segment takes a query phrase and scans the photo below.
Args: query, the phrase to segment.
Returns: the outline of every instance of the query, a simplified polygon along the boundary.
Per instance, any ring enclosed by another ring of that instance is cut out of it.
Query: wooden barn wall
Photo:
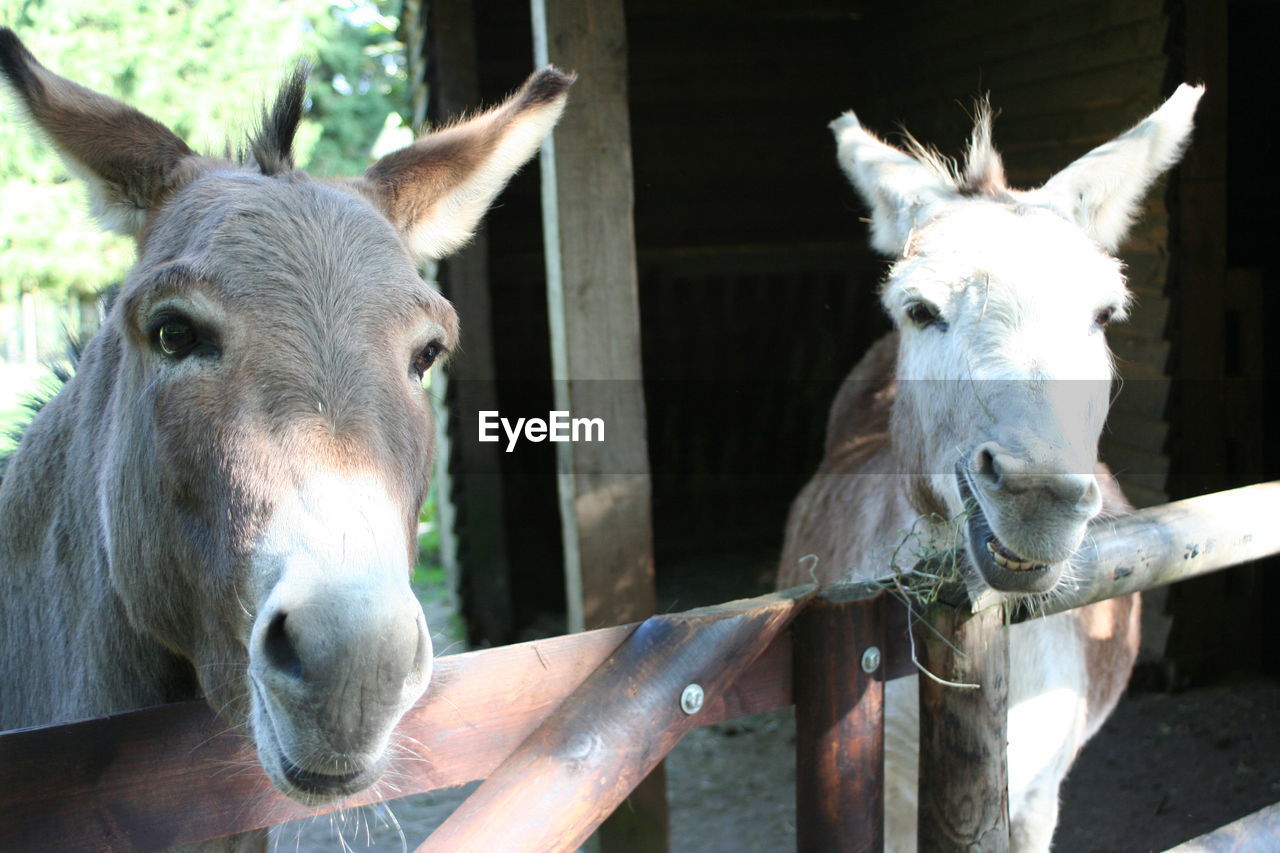
[[[835,161],[828,122],[846,106],[836,81],[848,79],[855,66],[848,49],[859,24],[848,4],[830,9],[773,3],[676,3],[639,0],[628,4],[629,72],[642,321],[659,581],[674,559],[693,553],[759,552],[767,564],[777,552],[788,503],[819,462],[829,400],[860,350],[859,341],[883,326],[873,296],[883,265],[868,254]]]

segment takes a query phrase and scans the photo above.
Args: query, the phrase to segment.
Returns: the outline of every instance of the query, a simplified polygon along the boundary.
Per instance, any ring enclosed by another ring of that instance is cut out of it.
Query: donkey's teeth
[[[995,537],[987,538],[986,545],[987,549],[991,554],[995,562],[1002,567],[1012,571],[1023,571],[1042,567],[1031,560],[1025,560],[1004,546]]]

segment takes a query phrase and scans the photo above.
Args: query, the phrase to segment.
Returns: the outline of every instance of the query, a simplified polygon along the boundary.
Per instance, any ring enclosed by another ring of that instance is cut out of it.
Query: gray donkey
[[[251,732],[265,774],[281,792],[310,805],[336,800],[372,785],[385,772],[393,727],[427,687],[432,668],[431,636],[409,583],[418,513],[426,494],[435,450],[424,373],[457,345],[459,323],[450,304],[421,280],[415,262],[440,257],[466,243],[493,198],[538,148],[563,111],[572,77],[549,67],[538,71],[505,103],[384,157],[356,179],[316,180],[294,167],[291,146],[306,94],[301,71],[284,86],[241,162],[199,155],[157,120],[44,69],[10,29],[0,30],[0,65],[21,109],[88,187],[93,211],[102,223],[137,239],[137,261],[73,376],[30,425],[0,484],[0,730],[64,721],[201,696],[231,725]],[[265,831],[203,845],[201,849],[261,849]]]

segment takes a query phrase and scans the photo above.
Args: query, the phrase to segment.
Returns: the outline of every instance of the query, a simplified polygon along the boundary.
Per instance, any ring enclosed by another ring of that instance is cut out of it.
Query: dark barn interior
[[[848,108],[885,136],[903,128],[946,153],[959,153],[970,125],[969,104],[984,92],[997,109],[996,139],[1014,185],[1032,185],[1142,117],[1182,80],[1207,82],[1194,142],[1182,165],[1150,195],[1145,212],[1122,252],[1138,305],[1131,321],[1109,335],[1123,379],[1102,449],[1135,504],[1145,506],[1276,476],[1276,452],[1265,444],[1264,388],[1270,347],[1264,325],[1275,271],[1257,210],[1272,184],[1264,116],[1275,92],[1274,62],[1261,42],[1275,28],[1275,4],[1098,0],[1046,3],[810,3],[636,0],[625,5],[625,41],[609,47],[625,57],[630,156],[634,167],[634,228],[652,506],[653,547],[659,606],[680,608],[764,590],[779,547],[788,503],[819,461],[827,406],[840,380],[887,325],[875,293],[886,264],[867,248],[861,205],[835,164],[827,123]],[[489,216],[485,237],[442,270],[444,286],[461,307],[468,338],[453,372],[451,496],[456,517],[458,582],[473,642],[507,643],[537,623],[555,631],[565,607],[555,450],[545,443],[508,453],[473,443],[471,394],[514,416],[536,416],[554,408],[538,168],[521,173]],[[521,4],[434,2],[425,6],[426,90],[434,122],[504,95],[534,62],[529,9]],[[1179,679],[1203,679],[1231,667],[1276,669],[1276,644],[1262,617],[1262,603],[1276,587],[1258,568],[1248,567],[1181,586],[1169,598],[1173,625],[1166,648]]]

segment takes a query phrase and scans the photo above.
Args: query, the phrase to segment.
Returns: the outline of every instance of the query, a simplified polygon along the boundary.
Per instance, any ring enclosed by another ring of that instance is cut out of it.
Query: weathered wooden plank
[[[575,416],[603,419],[605,441],[556,444],[569,631],[645,618],[655,610],[651,491],[645,403],[643,393],[627,72],[627,38],[623,0],[582,3],[575,0],[534,0],[532,7],[534,54],[539,65],[550,61],[580,74],[573,100],[542,154],[542,205],[555,406]],[[602,829],[602,849],[666,851],[668,838],[664,772],[655,761],[654,773],[625,808]]]
[[[1275,523],[1280,507],[1280,481],[1263,483],[1153,507],[1129,515],[1095,523],[1079,554],[1077,583],[1044,605],[1044,613],[1059,612],[1114,597],[1171,583],[1280,553],[1280,526]]]
[[[1169,849],[1166,853],[1272,853],[1280,848],[1280,803],[1276,803],[1210,832]]]
[[[1169,424],[1161,419],[1148,418],[1121,408],[1113,406],[1107,420],[1107,427],[1102,437],[1102,443],[1104,447],[1110,442],[1122,443],[1156,452],[1162,451],[1169,431]],[[1107,457],[1103,454],[1102,460],[1107,462]]]
[[[925,615],[929,628],[922,627],[916,634],[924,669],[952,685],[921,676],[919,680],[920,726],[920,764],[918,826],[919,849],[940,853],[983,851],[1002,853],[1009,850],[1009,823],[1007,747],[1008,639],[1001,610],[995,608],[971,615],[949,604],[935,603]]]
[[[543,853],[575,850],[696,722],[700,706],[691,708],[683,698],[690,685],[697,685],[701,694],[714,696],[734,681],[790,621],[813,589],[794,591],[646,620],[541,726],[418,848],[419,852],[468,850]]]
[[[0,734],[0,849],[25,851],[82,849],[149,850],[189,843],[333,811],[337,808],[307,809],[275,792],[258,769],[252,744],[239,732],[232,732],[201,702],[187,702],[119,714],[94,720]],[[636,627],[629,625],[439,658],[430,690],[397,729],[401,758],[392,769],[400,796],[451,787],[489,775]],[[694,723],[701,726],[790,705],[792,692],[791,636],[784,632],[728,688],[710,696]],[[365,795],[343,802],[343,807],[376,801]]]
[[[648,616],[654,607],[650,511],[633,220],[633,198],[626,77],[626,36],[621,3],[616,0],[587,7],[567,0],[537,0],[534,5],[535,53],[538,63],[554,62],[581,74],[568,109],[542,155],[544,233],[557,407],[581,416],[604,417],[607,441],[597,443],[558,443],[571,631]]]
[[[949,44],[946,51],[920,64],[914,74],[907,71],[906,84],[914,89],[968,77],[997,91],[1012,85],[1032,85],[1071,73],[1100,69],[1141,58],[1163,57],[1162,49],[1168,29],[1167,17],[1156,15],[1112,26],[1087,28],[1079,17],[1065,27],[1060,19],[1049,19],[1018,27],[1006,27],[977,38]]]
[[[28,851],[81,849],[154,850],[329,812],[336,808],[307,809],[274,791],[261,773],[252,743],[242,732],[231,731],[201,702],[188,702],[120,714],[80,723],[31,729],[0,736],[0,849]],[[621,627],[442,658],[437,662],[430,690],[399,726],[403,750],[392,768],[401,795],[453,786],[485,776],[627,637],[635,626]],[[342,805],[357,805],[378,799],[369,795],[353,798]]]
[[[882,850],[884,842],[884,689],[885,606],[898,606],[882,593],[876,598],[848,597],[849,587],[829,591],[810,603],[793,628],[796,713],[796,770],[797,848],[808,853],[870,853]]]
[[[896,6],[886,4],[875,7],[874,17],[868,16],[868,25],[882,26],[888,32],[911,32],[913,51],[923,55],[992,30],[1006,33],[1006,38],[1016,38],[1018,29],[1042,23],[1049,29],[1060,28],[1067,32],[1072,28],[1103,29],[1153,17],[1162,12],[1160,0],[1087,0],[1055,4],[1054,8],[1012,0],[974,5],[937,0],[931,3]],[[879,46],[887,52],[893,49],[894,40],[886,39]]]
[[[242,733],[228,731],[203,703],[191,702],[126,713],[84,722],[0,734],[0,849],[31,850],[104,849],[143,850],[196,841],[321,813],[290,802],[269,788]],[[635,626],[618,627],[442,658],[437,663],[431,689],[398,730],[411,754],[395,767],[401,796],[451,786],[486,776],[627,638]],[[1094,526],[1080,565],[1081,586],[1046,608],[1053,612],[1156,586],[1280,552],[1280,482],[1261,484],[1145,510]],[[784,706],[791,701],[792,646],[784,633],[721,695],[713,694],[695,722],[701,725]],[[885,678],[894,678],[914,672],[905,638],[906,606],[890,600],[885,613]]]
[[[895,98],[896,107],[904,117],[904,122],[908,128],[921,126],[913,114],[934,109],[946,99],[989,87],[995,104],[1008,113],[1028,117],[1060,112],[1068,106],[1084,111],[1116,105],[1130,93],[1151,92],[1154,106],[1163,86],[1168,67],[1167,59],[1157,56],[1125,60],[1109,66],[1078,71],[1068,67],[1057,75],[1029,82],[1016,81],[992,81],[974,72],[971,81],[955,78],[942,90],[937,81],[925,83],[913,89],[904,88]],[[1123,81],[1123,91],[1118,91],[1117,81]]]

